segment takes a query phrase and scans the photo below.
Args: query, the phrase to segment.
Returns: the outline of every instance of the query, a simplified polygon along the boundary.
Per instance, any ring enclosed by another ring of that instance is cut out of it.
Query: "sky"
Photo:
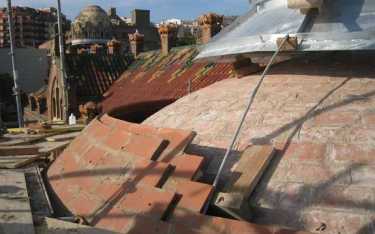
[[[135,8],[142,9],[151,9],[151,20],[156,23],[166,19],[174,18],[185,19],[194,19],[203,13],[212,12],[227,15],[240,15],[245,13],[249,8],[249,4],[248,0],[61,0],[62,8],[62,12],[69,17],[68,18],[73,19],[77,16],[81,9],[88,5],[99,5],[106,10],[110,7],[116,7],[118,15],[123,16],[130,16],[131,10]],[[54,6],[56,7],[56,0],[12,0],[12,5],[30,6],[28,7],[40,8]],[[6,5],[6,0],[0,0],[0,6],[5,7]]]

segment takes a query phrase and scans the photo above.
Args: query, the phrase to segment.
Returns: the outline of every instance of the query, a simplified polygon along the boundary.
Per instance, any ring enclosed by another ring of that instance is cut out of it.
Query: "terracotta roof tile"
[[[135,61],[116,83],[109,88],[107,97],[102,102],[104,112],[124,107],[137,103],[147,102],[153,100],[175,100],[188,94],[188,80],[193,79],[193,91],[203,88],[220,80],[230,78],[233,67],[229,64],[201,63],[193,61],[198,49],[194,47],[182,47],[180,48],[173,48],[168,56],[162,56],[159,51],[154,51],[141,54],[139,58]]]
[[[47,177],[52,189],[66,208],[75,215],[79,215],[85,218],[90,225],[122,233],[169,233],[173,234],[190,233],[219,233],[255,233],[276,233],[263,231],[271,229],[252,224],[206,216],[199,214],[212,192],[212,186],[191,180],[203,164],[203,157],[185,154],[182,151],[195,135],[191,132],[174,129],[161,129],[148,126],[129,123],[104,115],[99,119],[95,119],[82,133],[55,161],[48,170]],[[162,144],[161,140],[170,141],[169,146],[161,150],[161,155],[166,152],[169,157],[159,159],[169,159],[164,162],[150,160],[158,144]],[[129,147],[123,148],[121,144],[130,145],[136,149]]]
[[[131,57],[124,55],[93,54],[68,54],[66,57],[67,72],[71,83],[77,89],[77,97],[81,99],[93,98],[100,99],[104,93],[105,93],[115,80],[117,80],[120,76],[128,67],[132,61]]]

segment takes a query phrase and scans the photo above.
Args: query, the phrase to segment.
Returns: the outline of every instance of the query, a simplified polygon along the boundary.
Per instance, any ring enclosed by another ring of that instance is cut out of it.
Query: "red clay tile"
[[[105,161],[106,159],[105,157],[106,151],[96,146],[92,146],[81,158],[80,160],[85,163],[94,166],[102,165]]]
[[[165,139],[169,142],[168,146],[158,160],[160,161],[169,163],[173,158],[175,156],[182,153],[188,144],[190,144],[196,135],[196,133],[195,132],[177,129],[160,128],[158,132],[158,135]]]
[[[168,172],[169,170],[169,165],[167,164],[139,159],[134,162],[133,167],[133,172],[135,176],[134,176],[133,180],[136,184],[139,181],[150,186],[155,187],[159,186],[162,181]]]
[[[199,213],[202,209],[206,203],[213,190],[212,186],[207,184],[201,183],[196,182],[184,179],[177,178],[172,175],[167,181],[163,187],[163,189],[170,191],[176,192],[178,194],[182,195],[181,199],[178,204],[179,207],[185,208]]]
[[[106,138],[107,137],[111,130],[111,128],[107,126],[100,122],[98,121],[100,120],[94,119],[87,128],[87,131],[84,132],[90,137],[95,140],[100,141]]]
[[[90,145],[86,137],[82,135],[81,135],[77,137],[76,137],[69,146],[68,149],[72,152],[76,154],[80,155],[84,154],[87,149],[89,146]]]
[[[127,143],[122,146],[121,150],[136,155],[152,160],[157,158],[163,149],[163,144],[164,140],[160,138],[154,137],[150,137],[134,134],[133,134]]]
[[[104,229],[116,232],[121,232],[124,230],[128,230],[131,225],[132,225],[134,221],[135,215],[130,215],[124,214],[124,212],[116,205],[112,207],[108,213],[98,219],[95,224],[95,227]]]
[[[78,216],[86,217],[90,217],[94,215],[94,214],[100,207],[103,203],[99,200],[101,199],[94,198],[94,196],[87,196],[81,193],[79,195],[72,200],[68,202],[68,206],[73,213]]]
[[[128,144],[131,138],[131,133],[130,133],[119,128],[116,128],[111,132],[105,141],[104,144],[114,150],[118,150],[122,149],[123,146]]]
[[[153,56],[146,58],[141,55],[137,60],[148,64],[147,66],[141,65],[133,67],[122,75],[110,88],[106,93],[111,94],[106,96],[102,104],[104,113],[116,109],[126,107],[139,103],[148,102],[152,100],[175,100],[188,94],[187,87],[187,80],[191,77],[198,77],[195,82],[194,90],[198,90],[216,82],[216,81],[229,78],[227,69],[219,64],[211,68],[207,74],[203,76],[199,74],[208,63],[195,62],[190,67],[185,67],[186,62],[195,54],[191,51],[196,51],[196,47],[192,47],[183,52],[179,51],[171,52],[172,54],[181,53],[185,54],[178,59],[173,59],[174,56],[170,57],[169,56],[154,60]],[[234,67],[228,64],[228,69],[232,70]],[[160,71],[156,78],[155,71]],[[223,74],[218,79],[216,74]],[[180,89],[182,92],[175,92]]]
[[[146,234],[150,233],[155,234],[169,234],[173,225],[166,223],[159,220],[155,220],[138,216],[135,219],[134,223],[130,227],[126,227],[129,229],[125,233],[132,234]]]
[[[203,157],[199,156],[184,154],[183,155],[174,157],[170,162],[171,165],[175,166],[175,169],[173,175],[178,178],[184,178],[190,180],[194,178],[194,177],[201,167],[203,163],[204,159]]]
[[[141,215],[156,219],[161,219],[171,202],[174,197],[174,193],[159,189],[146,186],[136,186],[138,187],[131,188],[124,197],[120,200],[118,204],[121,209],[128,212],[133,212],[139,215]]]

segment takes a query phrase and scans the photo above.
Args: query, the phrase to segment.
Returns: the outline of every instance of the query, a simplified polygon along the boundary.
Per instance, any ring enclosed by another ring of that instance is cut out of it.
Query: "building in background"
[[[170,18],[172,19],[167,19],[160,22],[157,26],[158,28],[162,25],[169,25],[167,24],[175,25],[177,29],[177,45],[186,45],[198,43],[202,43],[202,32],[201,28],[199,24],[199,19],[193,20],[185,20],[174,18]],[[220,27],[219,31],[223,28],[227,27],[228,26],[236,20],[238,16],[222,16],[222,22],[220,23]],[[217,14],[211,13],[207,14],[210,15],[215,15]],[[209,38],[211,37],[210,35]]]
[[[121,17],[117,15],[116,8],[110,8],[107,12],[99,6],[91,5],[84,8],[72,23],[71,29],[68,33],[67,38],[68,38],[67,43],[71,45],[73,48],[88,49],[93,45],[105,46],[110,40],[115,39],[121,42],[122,46],[125,50],[129,47],[129,34],[133,34],[137,31],[145,36],[144,50],[149,50],[156,49],[159,47],[160,41],[157,29],[150,21],[150,10],[142,10],[136,9],[132,11],[132,18],[127,18]]]
[[[57,10],[54,8],[37,9],[26,7],[19,7],[17,6],[12,8],[13,12],[13,16],[15,29],[15,42],[17,47],[37,47],[46,41],[53,37],[54,27],[57,21]],[[9,40],[8,17],[7,8],[0,8],[0,48],[5,47],[9,47]],[[65,16],[63,16],[65,26],[69,28],[69,21],[67,21]]]

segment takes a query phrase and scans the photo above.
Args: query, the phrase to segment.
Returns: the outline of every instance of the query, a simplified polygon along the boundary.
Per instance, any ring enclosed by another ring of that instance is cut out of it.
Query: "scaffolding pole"
[[[20,129],[24,126],[23,115],[22,107],[20,90],[18,86],[18,73],[16,69],[15,55],[14,40],[13,16],[12,11],[12,7],[11,0],[7,0],[8,6],[8,22],[9,26],[10,44],[10,51],[12,66],[13,74],[13,78],[14,84],[13,91],[16,99],[17,111],[18,125]]]
[[[63,95],[64,95],[63,108],[63,119],[67,124],[69,117],[69,99],[68,92],[69,88],[66,75],[65,66],[65,60],[64,39],[64,35],[62,25],[61,7],[61,3],[60,0],[57,0],[58,10],[57,14],[58,22],[58,26],[59,46],[60,66],[60,75],[62,83]]]

